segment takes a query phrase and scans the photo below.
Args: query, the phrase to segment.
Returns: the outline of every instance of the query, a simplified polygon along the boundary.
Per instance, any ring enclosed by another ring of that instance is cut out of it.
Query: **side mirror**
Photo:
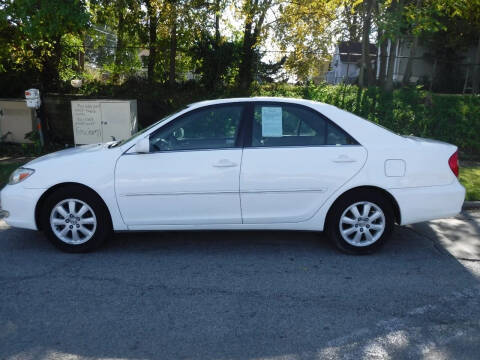
[[[149,153],[150,151],[150,141],[148,137],[147,137],[139,140],[136,144],[134,148],[134,151],[137,153]]]

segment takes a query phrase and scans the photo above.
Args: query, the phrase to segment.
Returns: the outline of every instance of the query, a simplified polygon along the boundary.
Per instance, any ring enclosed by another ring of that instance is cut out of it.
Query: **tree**
[[[159,15],[161,4],[156,0],[145,0],[145,4],[147,11],[148,38],[148,44],[149,50],[147,70],[147,77],[149,82],[153,83],[155,79],[155,67],[157,60],[157,30],[160,14]]]
[[[108,71],[112,73],[112,82],[118,84],[121,77],[135,72],[140,66],[138,55],[138,48],[131,45],[137,43],[139,37],[140,23],[142,16],[141,5],[139,1],[135,0],[92,0],[90,3],[93,21],[97,25],[102,25],[112,30],[115,35],[115,47],[111,61],[104,65]],[[102,44],[97,45],[102,46]]]
[[[255,51],[259,44],[260,38],[264,33],[264,24],[267,13],[271,8],[274,0],[243,0],[241,11],[244,18],[242,51],[238,76],[238,85],[241,90],[246,91],[252,82],[254,77],[254,65],[261,61],[258,57],[258,52]]]
[[[34,0],[1,0],[0,9],[2,20],[3,33],[13,35],[14,43],[7,39],[3,38],[2,43],[9,46],[13,51],[9,55],[5,54],[2,57],[2,63],[8,63],[15,68],[15,64],[29,63],[32,68],[40,72],[40,87],[45,90],[57,89],[59,85],[61,72],[61,61],[65,45],[72,44],[70,35],[77,38],[89,25],[89,16],[84,0],[75,0],[60,2],[53,0],[45,0],[41,2]]]
[[[370,81],[369,80],[371,71],[370,44],[370,37],[372,17],[372,13],[374,2],[374,0],[364,0],[363,5],[363,15],[362,38],[362,51],[360,67],[359,76],[359,86],[361,87],[368,86]]]
[[[337,17],[337,9],[341,2],[337,0],[305,0],[301,2],[291,1],[281,5],[275,25],[275,34],[282,50],[288,53],[285,64],[286,69],[293,73],[299,81],[305,82],[320,74],[320,71],[328,66],[330,56],[329,51],[333,41],[337,29],[332,26]]]
[[[478,93],[480,89],[480,0],[439,0],[442,7],[451,11],[453,16],[465,20],[471,33],[472,33],[477,37],[475,54],[473,62],[474,61],[472,79],[472,93]]]
[[[400,38],[401,38],[404,26],[404,0],[386,0],[380,4],[375,18],[375,22],[378,30],[378,41],[380,44],[380,50],[382,55],[380,57],[380,83],[384,90],[389,91],[393,91],[393,85],[394,65],[397,55],[396,53]]]

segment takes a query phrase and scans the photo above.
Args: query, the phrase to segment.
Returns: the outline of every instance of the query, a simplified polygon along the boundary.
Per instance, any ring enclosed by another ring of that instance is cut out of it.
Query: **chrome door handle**
[[[234,167],[238,165],[236,163],[226,159],[222,159],[217,162],[218,163],[213,164],[214,167]]]
[[[350,156],[345,155],[341,155],[336,158],[332,160],[333,162],[340,163],[348,163],[355,162],[358,160],[348,157]]]

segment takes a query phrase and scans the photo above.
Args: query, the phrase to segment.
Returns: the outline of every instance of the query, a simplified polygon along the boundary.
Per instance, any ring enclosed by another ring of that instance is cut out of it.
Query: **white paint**
[[[80,101],[71,101],[74,138],[75,144],[92,144],[106,142],[114,140],[123,140],[127,139],[137,131],[137,107],[136,100],[127,100],[123,101],[111,100],[82,100]]]
[[[405,161],[400,159],[389,159],[385,161],[385,175],[388,177],[401,177],[405,175],[406,167]]]

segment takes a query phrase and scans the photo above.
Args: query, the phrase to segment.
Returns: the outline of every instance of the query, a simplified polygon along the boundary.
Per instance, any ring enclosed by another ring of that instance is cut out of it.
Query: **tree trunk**
[[[388,63],[387,74],[384,87],[384,90],[389,91],[393,91],[393,83],[394,67],[396,55],[396,50],[398,42],[398,39],[396,42],[390,41],[390,51],[388,59]]]
[[[43,68],[41,76],[42,89],[40,90],[47,91],[54,91],[58,90],[59,80],[59,70],[60,60],[62,55],[61,36],[52,41],[53,45],[53,49],[51,55],[47,56],[43,61]]]
[[[78,67],[78,71],[81,72],[83,72],[85,68],[85,58],[86,46],[85,39],[86,41],[86,36],[85,32],[81,34],[82,40],[82,47],[79,51]]]
[[[242,55],[240,64],[238,78],[239,76],[239,86],[241,90],[247,90],[253,80],[252,68],[253,62],[253,52],[252,45],[253,47],[252,34],[252,24],[251,20],[247,19],[245,25],[244,32],[244,36],[242,50]]]
[[[410,79],[412,75],[412,70],[416,49],[418,46],[418,40],[419,42],[418,36],[414,36],[413,40],[408,57],[406,66],[404,74],[402,81],[402,84],[405,86],[409,84],[410,83]],[[418,13],[420,9],[422,4],[422,0],[417,0],[416,5],[416,9]]]
[[[380,87],[383,87],[385,82],[386,77],[387,61],[387,48],[388,42],[384,39],[382,39],[383,33],[383,31],[380,31],[379,36],[380,42],[378,47],[379,51],[379,74],[378,83]]]
[[[119,9],[118,17],[117,38],[116,49],[115,51],[114,70],[112,81],[117,84],[119,80],[120,68],[123,59],[125,47],[124,35],[125,27],[125,19],[123,9]]]
[[[374,0],[367,0],[364,3],[364,17],[362,35],[362,52],[360,68],[359,79],[359,86],[362,87],[368,86],[368,80],[370,69],[371,64],[370,62],[369,39],[371,27],[371,16]]]
[[[176,65],[177,40],[177,32],[176,5],[174,1],[172,1],[171,23],[170,36],[170,48],[169,71],[169,85],[171,86],[175,85]]]
[[[149,24],[149,53],[147,69],[147,74],[148,82],[151,84],[155,81],[155,68],[157,56],[157,28],[158,20],[157,15],[152,3],[152,0],[146,2],[147,7],[147,11]]]
[[[220,32],[219,28],[220,20],[220,0],[216,0],[215,7],[215,44],[216,48],[218,48],[220,40]]]
[[[474,62],[472,80],[472,91],[475,95],[479,92],[480,84],[480,36],[479,39],[476,50]]]
[[[214,90],[221,86],[221,82],[220,75],[218,75],[222,73],[221,64],[222,60],[219,59],[220,37],[221,39],[220,32],[220,16],[221,18],[220,9],[220,0],[215,0],[215,29],[214,48],[215,54],[214,69],[214,73],[212,74],[211,81],[209,81],[208,88]]]

